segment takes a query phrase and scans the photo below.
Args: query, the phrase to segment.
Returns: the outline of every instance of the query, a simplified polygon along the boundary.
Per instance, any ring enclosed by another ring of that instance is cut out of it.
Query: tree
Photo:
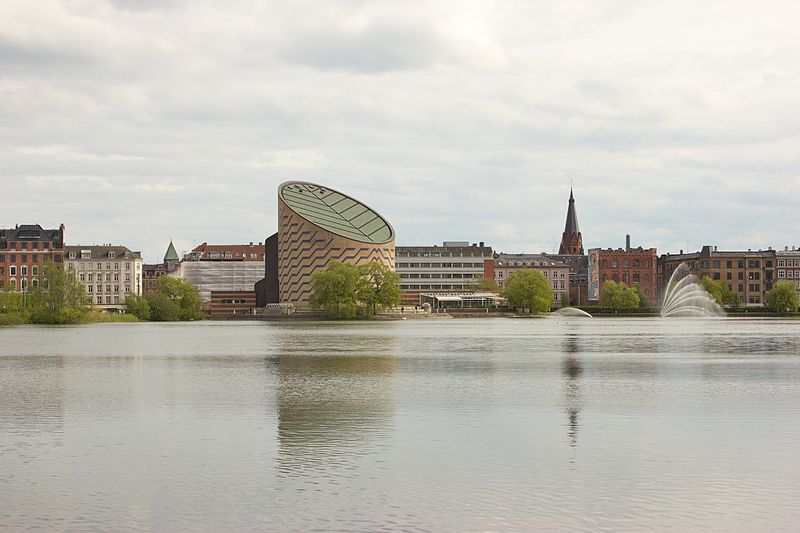
[[[501,295],[507,299],[510,307],[515,308],[528,309],[532,312],[547,312],[551,309],[553,302],[553,294],[549,281],[541,272],[531,269],[520,269],[508,277]]]
[[[476,292],[484,292],[499,293],[500,291],[498,284],[494,280],[490,278],[486,278],[482,275],[478,275],[470,281],[468,283],[470,289]]]
[[[31,321],[35,323],[48,324],[68,324],[81,322],[91,309],[91,301],[85,293],[84,287],[71,272],[67,272],[62,268],[50,262],[45,262],[40,269],[40,282],[31,290]]]
[[[192,284],[184,280],[163,275],[156,280],[155,291],[145,297],[150,309],[150,319],[156,321],[185,321],[198,320],[202,318],[200,297],[198,289]]]
[[[148,301],[145,297],[133,294],[129,294],[124,301],[128,313],[135,316],[141,320],[149,320],[151,315],[150,306]]]
[[[638,308],[640,303],[639,296],[636,290],[627,287],[623,284],[619,284],[612,280],[604,282],[600,297],[600,305],[603,307],[616,310],[621,309],[625,309]]]
[[[384,264],[376,261],[358,266],[359,274],[367,281],[359,283],[356,297],[359,302],[371,308],[373,315],[377,313],[378,308],[383,309],[396,307],[401,301],[400,276]]]
[[[738,307],[739,303],[739,298],[738,294],[734,292],[721,280],[712,280],[709,276],[705,276],[701,279],[700,284],[719,305],[725,307]]]
[[[358,297],[364,295],[369,289],[366,279],[357,266],[333,261],[326,269],[315,273],[312,279],[312,289],[311,304],[314,309],[323,310],[329,318],[354,318],[364,310]]]
[[[777,312],[797,312],[800,305],[800,299],[798,298],[797,289],[794,283],[789,281],[779,281],[773,285],[772,289],[767,292],[766,298],[769,308]]]
[[[646,309],[650,307],[650,303],[647,294],[643,291],[638,283],[633,285],[632,290],[635,292],[639,299],[639,307]]]

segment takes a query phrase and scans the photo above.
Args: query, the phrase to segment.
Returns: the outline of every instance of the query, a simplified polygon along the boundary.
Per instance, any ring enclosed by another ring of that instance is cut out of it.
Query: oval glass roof
[[[377,213],[363,204],[343,194],[326,187],[306,182],[286,182],[279,187],[279,195],[294,212],[316,225],[339,236],[366,243],[383,244],[393,239],[394,235],[392,227]]]

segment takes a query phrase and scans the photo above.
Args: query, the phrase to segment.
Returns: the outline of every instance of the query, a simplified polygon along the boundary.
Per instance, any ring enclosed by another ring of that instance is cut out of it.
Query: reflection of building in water
[[[577,437],[579,426],[579,415],[582,408],[582,403],[580,387],[580,378],[583,371],[580,359],[576,355],[578,351],[577,335],[567,335],[565,340],[564,351],[567,355],[562,362],[562,373],[565,379],[565,407],[568,417],[568,436],[571,448],[577,447]]]
[[[395,362],[390,350],[381,349],[382,355],[351,353],[344,355],[332,355],[333,350],[326,348],[315,354],[294,354],[288,350],[276,360],[278,377],[277,398],[279,453],[281,469],[289,472],[330,463],[352,461],[365,453],[364,441],[386,435],[394,410],[394,392],[392,384]],[[341,346],[332,330],[331,338],[326,336],[318,340],[331,341],[330,346]],[[380,350],[383,338],[378,338],[372,345],[373,350]]]

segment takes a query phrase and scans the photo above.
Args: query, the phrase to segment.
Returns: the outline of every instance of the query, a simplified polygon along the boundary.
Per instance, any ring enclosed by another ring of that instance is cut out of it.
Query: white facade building
[[[473,280],[485,276],[485,261],[492,261],[492,249],[482,243],[470,245],[467,241],[444,242],[442,246],[396,246],[396,273],[401,277],[401,288],[404,292],[425,291],[461,291],[471,288]]]
[[[87,295],[98,308],[112,312],[122,312],[125,308],[124,301],[129,294],[142,295],[142,271],[143,263],[140,252],[134,252],[123,246],[102,245],[104,246],[64,246],[64,267],[74,274],[76,278],[85,288]]]

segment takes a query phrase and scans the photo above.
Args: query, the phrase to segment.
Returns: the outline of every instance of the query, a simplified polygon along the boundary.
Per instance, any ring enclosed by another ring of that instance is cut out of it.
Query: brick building
[[[63,265],[63,254],[65,227],[62,223],[58,229],[45,229],[36,223],[32,225],[19,225],[11,229],[0,229],[0,288],[4,288],[9,285],[18,292],[26,292],[29,288],[38,284],[39,269],[42,263],[50,261],[59,266]]]
[[[681,263],[685,263],[693,275],[699,279],[708,276],[713,279],[723,281],[729,289],[738,294],[741,304],[751,306],[764,306],[766,292],[771,289],[776,277],[776,250],[718,251],[716,246],[702,246],[701,251],[693,253],[665,254],[658,259],[658,279],[661,287],[666,287],[673,272]]]
[[[176,271],[180,264],[180,260],[171,239],[168,248],[165,254],[163,262],[158,264],[144,264],[142,268],[142,294],[149,294],[155,291],[155,285],[158,278]]]
[[[590,270],[592,273],[589,300],[598,301],[605,281],[613,281],[631,287],[638,285],[649,301],[650,305],[655,305],[659,302],[658,261],[656,248],[631,248],[629,235],[626,239],[626,247],[617,249],[593,249],[589,251]]]

